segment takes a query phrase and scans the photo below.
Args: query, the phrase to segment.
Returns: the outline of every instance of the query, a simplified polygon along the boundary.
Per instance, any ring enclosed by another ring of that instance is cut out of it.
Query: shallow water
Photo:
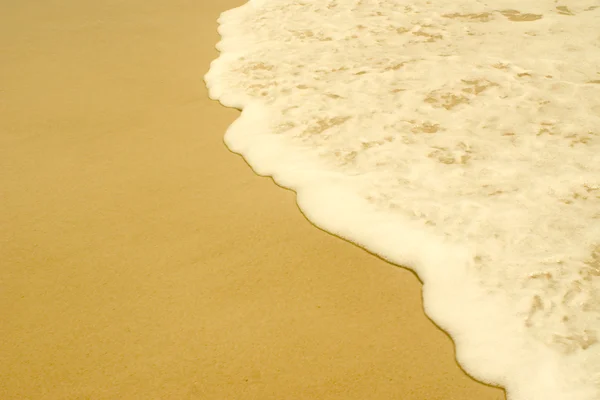
[[[488,4],[477,1],[414,1],[368,0],[311,1],[262,0],[223,13],[220,19],[220,55],[205,78],[212,98],[244,112],[225,134],[228,147],[243,155],[257,173],[272,176],[279,183],[296,191],[300,207],[314,224],[354,242],[395,263],[414,269],[423,281],[426,313],[453,337],[457,345],[457,359],[470,374],[481,380],[506,387],[509,399],[600,399],[600,142],[600,7],[587,0],[568,3],[540,0],[525,4],[509,0]]]

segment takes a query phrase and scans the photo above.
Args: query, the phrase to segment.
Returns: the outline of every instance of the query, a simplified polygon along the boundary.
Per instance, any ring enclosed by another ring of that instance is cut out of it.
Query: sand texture
[[[199,399],[212,400],[255,399],[502,400],[505,393],[472,380],[456,365],[452,341],[423,315],[420,283],[411,272],[390,265],[352,245],[316,229],[298,212],[293,193],[278,187],[269,179],[256,176],[240,157],[229,152],[222,142],[223,132],[239,113],[209,100],[201,78],[216,55],[216,19],[221,11],[240,5],[241,1],[165,0],[44,0],[1,1],[0,15],[0,335],[0,399]]]

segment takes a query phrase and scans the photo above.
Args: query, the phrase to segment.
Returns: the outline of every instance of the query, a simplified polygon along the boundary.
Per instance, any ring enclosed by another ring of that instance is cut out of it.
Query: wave
[[[413,269],[423,282],[425,312],[455,340],[458,362],[471,375],[484,382],[505,387],[509,400],[600,399],[600,143],[600,9],[593,1],[577,0],[564,7],[552,0],[538,0],[525,4],[512,0],[502,0],[490,5],[482,1],[314,0],[260,0],[223,13],[219,19],[220,53],[205,77],[210,97],[243,112],[226,132],[225,141],[231,150],[242,155],[258,174],[272,176],[278,184],[296,191],[299,206],[311,222],[396,264]]]

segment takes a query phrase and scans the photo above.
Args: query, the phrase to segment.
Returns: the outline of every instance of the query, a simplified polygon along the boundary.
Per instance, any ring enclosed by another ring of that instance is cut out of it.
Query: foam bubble
[[[590,0],[579,0],[564,6],[552,0],[541,0],[525,5],[515,0],[503,0],[489,4],[480,1],[312,0],[261,0],[225,12],[220,16],[221,54],[205,77],[212,99],[244,111],[226,133],[227,147],[243,155],[257,173],[272,176],[278,183],[296,191],[299,205],[310,221],[399,265],[413,268],[423,282],[426,313],[455,339],[458,362],[477,379],[506,387],[510,400],[600,399],[600,155],[600,9]]]

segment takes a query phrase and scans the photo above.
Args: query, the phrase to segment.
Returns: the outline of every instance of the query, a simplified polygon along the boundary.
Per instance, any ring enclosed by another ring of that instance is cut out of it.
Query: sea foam
[[[273,176],[276,182],[297,192],[298,205],[312,222],[397,264],[413,269],[423,281],[425,312],[455,340],[460,366],[477,379],[505,387],[510,400],[600,400],[600,8],[596,0],[574,0],[564,4],[553,0],[444,1],[356,0],[256,0],[220,15],[218,57],[205,78],[211,97],[230,107],[242,109],[241,116],[227,129],[226,146],[243,156],[258,174]]]

